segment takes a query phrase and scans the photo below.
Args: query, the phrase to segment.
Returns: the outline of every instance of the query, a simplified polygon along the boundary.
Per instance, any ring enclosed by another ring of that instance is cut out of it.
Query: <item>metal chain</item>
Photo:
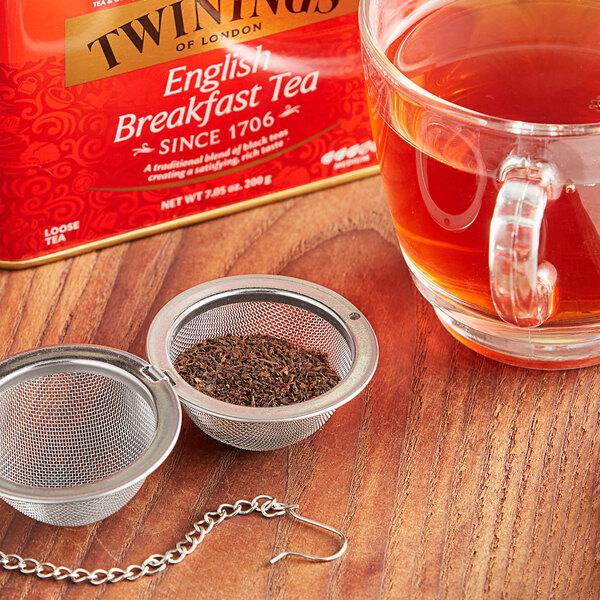
[[[32,558],[23,558],[15,554],[6,554],[0,551],[0,565],[6,570],[17,570],[24,574],[33,575],[43,579],[52,578],[58,581],[68,579],[75,583],[88,582],[94,585],[119,582],[123,580],[134,581],[146,575],[152,575],[162,571],[169,565],[181,562],[187,555],[191,554],[213,528],[225,520],[238,515],[246,515],[256,511],[268,518],[280,516],[292,511],[298,506],[279,503],[275,498],[265,495],[259,495],[251,501],[241,499],[233,504],[222,504],[215,512],[207,512],[202,519],[193,524],[193,529],[172,549],[163,554],[153,554],[139,565],[131,565],[124,569],[114,567],[108,570],[100,569],[89,571],[81,567],[72,569],[47,562],[40,562]]]

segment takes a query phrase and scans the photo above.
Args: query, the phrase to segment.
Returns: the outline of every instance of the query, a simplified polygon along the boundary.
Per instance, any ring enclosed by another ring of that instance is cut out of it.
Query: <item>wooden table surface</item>
[[[139,580],[99,586],[42,580],[16,572],[0,571],[1,600],[74,598],[133,599],[267,599],[595,598],[599,595],[600,479],[600,370],[596,367],[567,371],[529,371],[493,362],[461,346],[444,329],[413,286],[398,249],[378,176],[28,270],[0,273],[0,357],[40,346],[71,343],[95,343],[144,355],[146,333],[153,316],[172,297],[193,285],[223,276],[253,273],[275,273],[306,279],[331,288],[358,306],[374,327],[380,346],[380,366],[366,391],[336,412],[318,433],[291,448],[264,453],[242,451],[211,440],[184,415],[181,435],[171,455],[124,508],[99,523],[75,528],[59,528],[32,521],[0,500],[0,550],[71,567],[106,568],[135,564],[173,547],[196,519],[221,504],[265,493],[300,506],[299,513],[341,529],[350,540],[346,554],[335,562],[318,564],[289,557],[270,567],[267,560],[284,549],[326,554],[338,549],[335,537],[285,517],[266,519],[256,514],[229,519],[214,529],[192,555],[159,574]]]

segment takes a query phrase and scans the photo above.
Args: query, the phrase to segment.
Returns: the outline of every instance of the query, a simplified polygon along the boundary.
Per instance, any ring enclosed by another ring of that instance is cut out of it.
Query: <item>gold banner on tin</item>
[[[241,43],[355,12],[359,0],[177,0],[139,0],[132,3],[68,19],[65,24],[65,86],[71,86],[112,76],[186,57],[234,44]]]

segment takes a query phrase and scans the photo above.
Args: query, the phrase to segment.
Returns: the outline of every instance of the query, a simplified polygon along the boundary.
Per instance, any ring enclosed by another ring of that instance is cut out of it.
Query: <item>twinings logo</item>
[[[165,4],[165,0],[141,0],[129,4],[66,20],[65,78],[67,86],[103,78],[241,42],[340,16],[356,11],[358,0],[214,0],[180,0]]]

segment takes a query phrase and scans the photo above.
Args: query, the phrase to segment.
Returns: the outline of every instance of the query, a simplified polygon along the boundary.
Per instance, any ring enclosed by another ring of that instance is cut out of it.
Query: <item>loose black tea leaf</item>
[[[174,364],[177,371],[187,383],[207,395],[229,403],[246,406],[269,407],[301,402],[325,393],[341,380],[329,364],[326,354],[319,351],[307,349],[280,338],[259,334],[244,336],[227,335],[204,340],[180,354]]]

